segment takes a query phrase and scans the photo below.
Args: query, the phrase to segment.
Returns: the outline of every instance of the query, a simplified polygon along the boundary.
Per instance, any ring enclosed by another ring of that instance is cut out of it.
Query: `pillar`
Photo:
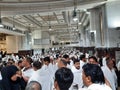
[[[90,34],[91,34],[90,38],[91,44],[92,46],[101,47],[108,47],[108,40],[109,42],[108,37],[107,25],[106,18],[106,14],[105,5],[101,5],[101,6],[88,10],[90,11]]]

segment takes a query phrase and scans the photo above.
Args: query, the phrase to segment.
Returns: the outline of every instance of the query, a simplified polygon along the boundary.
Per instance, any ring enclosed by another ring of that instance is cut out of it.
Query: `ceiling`
[[[89,25],[89,15],[90,13],[86,10],[92,8],[105,3],[107,1],[105,0],[0,0],[0,7],[1,11],[2,21],[5,25],[13,26],[13,24],[18,29],[22,31],[28,31],[32,32],[34,30],[41,30],[47,32],[48,32],[52,35],[58,35],[63,39],[68,39],[68,36],[69,34],[74,32],[74,34],[78,33],[80,31],[77,29],[81,29],[81,27],[88,27]],[[75,7],[76,13],[76,17],[79,19],[77,21],[73,21],[73,13]],[[52,30],[50,31],[49,32],[49,28],[51,25]]]

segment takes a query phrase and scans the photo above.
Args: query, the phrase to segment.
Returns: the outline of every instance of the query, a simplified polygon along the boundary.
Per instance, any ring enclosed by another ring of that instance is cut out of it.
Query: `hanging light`
[[[3,26],[0,22],[0,28],[3,28],[4,26],[4,24]]]
[[[52,29],[50,25],[49,27],[49,31],[53,30]]]
[[[51,31],[52,30],[50,22],[50,17],[48,12],[48,16],[49,24],[49,31]]]
[[[16,30],[15,26],[14,28],[13,26],[13,30]]]
[[[73,21],[76,21],[74,22],[78,21],[76,9],[74,7],[73,16]]]
[[[16,30],[14,20],[14,15],[13,18],[13,30]]]
[[[73,17],[73,21],[76,21],[74,22],[78,21],[78,19],[76,10],[77,4],[76,6],[77,2],[74,0],[74,6]]]
[[[1,12],[1,7],[0,10],[0,28],[4,27],[4,25],[2,23]]]
[[[83,23],[79,22],[78,24],[81,25]]]

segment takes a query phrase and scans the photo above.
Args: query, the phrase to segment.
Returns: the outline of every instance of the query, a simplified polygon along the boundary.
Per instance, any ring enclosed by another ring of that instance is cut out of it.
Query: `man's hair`
[[[57,82],[60,89],[61,90],[68,90],[70,87],[73,81],[74,76],[73,75],[72,71],[70,69],[63,67],[59,69],[58,69],[55,74],[55,79]]]
[[[90,76],[91,78],[91,82],[93,83],[97,83],[104,84],[105,82],[104,74],[103,73],[101,69],[98,65],[94,64],[90,64],[88,63],[86,64],[82,67],[84,72],[86,76]]]
[[[96,62],[98,62],[96,57],[95,56],[91,56],[87,59],[90,60],[88,59],[92,59]]]
[[[22,60],[20,60],[19,59],[18,64],[22,63]]]
[[[29,62],[29,64],[33,63],[33,61],[31,57],[28,56],[24,57],[26,58],[27,62]]]
[[[67,62],[62,58],[59,60],[66,66],[67,66]]]
[[[77,59],[75,59],[73,60],[74,64],[77,62],[79,62],[79,60]]]
[[[50,57],[45,57],[44,59],[45,63],[46,61],[50,63]]]
[[[84,55],[80,55],[80,59],[81,61],[84,57],[85,59],[85,55],[83,54]]]
[[[110,57],[106,58],[106,64],[109,64],[110,61],[112,61],[112,59],[113,58]]]
[[[39,61],[35,61],[34,60],[33,65],[36,69],[40,69],[42,67],[42,63]]]
[[[67,59],[68,57],[69,59],[69,55],[65,54],[64,56],[63,54],[63,58]]]
[[[41,85],[36,81],[30,81],[32,82],[28,83],[25,89],[26,90],[42,90]]]

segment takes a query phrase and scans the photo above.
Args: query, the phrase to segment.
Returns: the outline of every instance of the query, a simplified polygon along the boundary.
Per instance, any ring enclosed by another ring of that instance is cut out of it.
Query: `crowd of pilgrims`
[[[13,55],[5,55],[5,56],[1,58],[0,65],[0,90],[116,90],[120,83],[120,60],[117,65],[114,58],[110,58],[113,57],[108,53],[102,58],[100,59],[95,55],[92,56],[87,53],[83,53],[78,50],[62,50],[60,51],[53,51],[48,53],[42,54],[36,54],[32,56],[27,55],[25,56],[20,56],[12,54]],[[32,83],[37,83],[33,85],[35,87],[31,87]],[[38,89],[33,89],[33,88],[37,88]]]

